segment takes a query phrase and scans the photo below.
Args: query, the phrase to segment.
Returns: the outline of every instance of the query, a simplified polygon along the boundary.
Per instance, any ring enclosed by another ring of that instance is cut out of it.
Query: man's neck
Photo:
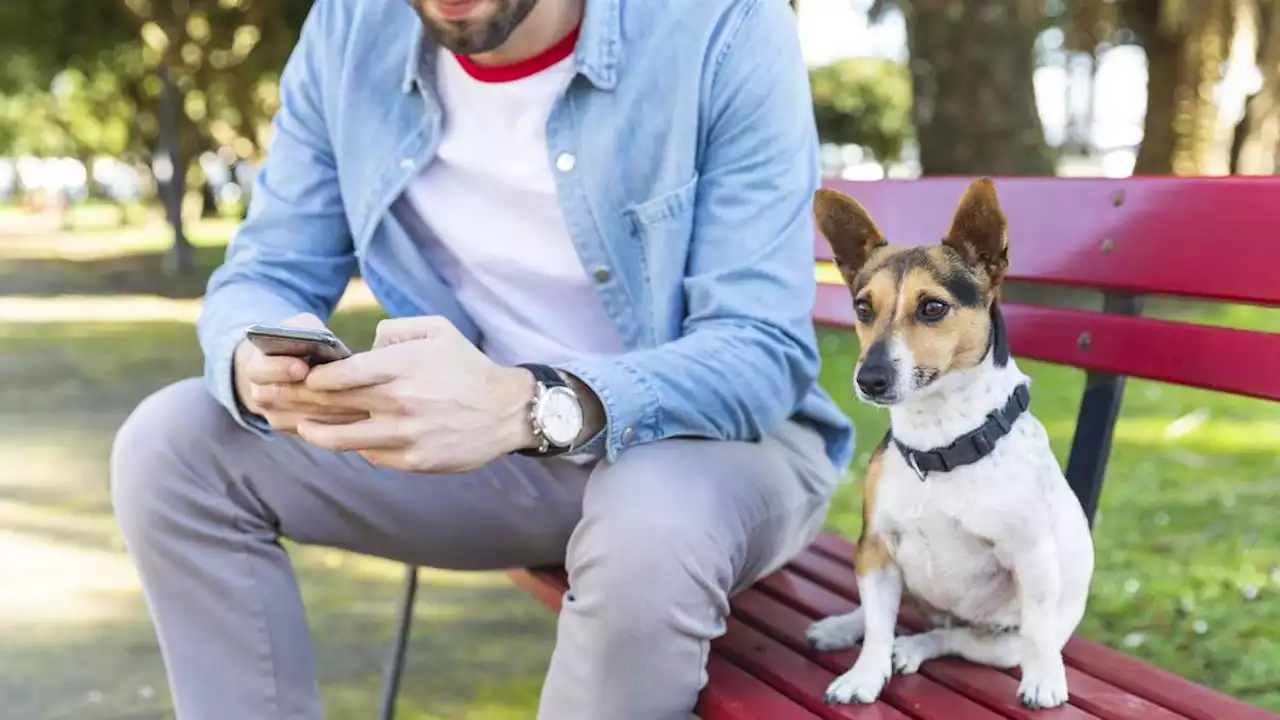
[[[494,50],[469,56],[470,60],[481,65],[502,65],[514,63],[537,55],[568,35],[581,21],[583,15],[585,0],[540,0],[503,44]]]

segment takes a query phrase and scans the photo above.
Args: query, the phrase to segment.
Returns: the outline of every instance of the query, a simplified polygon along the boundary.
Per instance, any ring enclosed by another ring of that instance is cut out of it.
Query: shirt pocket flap
[[[679,188],[627,208],[623,213],[631,222],[633,231],[639,232],[645,228],[672,218],[681,216],[691,211],[695,203],[699,176],[695,173],[693,177]]]

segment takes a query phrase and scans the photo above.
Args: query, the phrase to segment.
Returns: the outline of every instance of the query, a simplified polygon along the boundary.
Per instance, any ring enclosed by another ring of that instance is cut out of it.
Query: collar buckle
[[[921,482],[925,481],[928,474],[920,469],[916,454],[914,451],[907,450],[904,455],[908,465],[915,473]]]

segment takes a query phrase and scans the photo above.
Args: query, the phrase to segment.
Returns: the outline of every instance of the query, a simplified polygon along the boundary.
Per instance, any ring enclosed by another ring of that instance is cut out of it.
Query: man
[[[709,641],[723,632],[731,594],[786,562],[816,534],[850,449],[853,429],[815,382],[819,361],[810,314],[813,297],[811,197],[819,174],[811,102],[791,11],[783,0],[317,0],[281,80],[281,105],[250,213],[209,285],[198,333],[207,359],[204,379],[167,387],[145,401],[120,430],[112,460],[113,500],[153,616],[180,720],[320,719],[315,665],[298,589],[279,537],[443,568],[488,569],[564,563],[571,577],[538,713],[543,720],[686,720],[703,685]],[[389,315],[372,350],[312,370],[295,358],[264,357],[243,336],[256,321],[321,326],[356,268]]]

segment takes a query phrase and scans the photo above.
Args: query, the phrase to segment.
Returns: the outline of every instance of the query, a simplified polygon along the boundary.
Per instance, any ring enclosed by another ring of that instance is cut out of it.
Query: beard
[[[482,0],[481,10],[466,18],[454,19],[437,16],[431,9],[432,0],[409,0],[410,4],[417,10],[427,31],[438,44],[459,55],[472,55],[492,51],[501,46],[528,15],[538,0]]]

